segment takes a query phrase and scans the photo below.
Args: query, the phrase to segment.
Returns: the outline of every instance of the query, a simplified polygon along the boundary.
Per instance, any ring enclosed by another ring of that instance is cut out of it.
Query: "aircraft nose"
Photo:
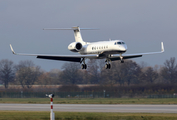
[[[122,46],[121,49],[121,51],[126,51],[127,49],[127,47],[126,46]]]

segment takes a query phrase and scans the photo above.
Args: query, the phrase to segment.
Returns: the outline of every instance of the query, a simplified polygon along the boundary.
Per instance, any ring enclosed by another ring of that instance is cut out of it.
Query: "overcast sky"
[[[99,30],[87,31],[81,31],[84,41],[90,42],[114,39],[120,39],[125,41],[128,47],[127,54],[134,53],[161,51],[160,41],[164,41],[165,53],[161,54],[143,56],[142,58],[131,59],[139,63],[143,61],[152,66],[156,65],[163,65],[164,62],[171,57],[176,57],[177,45],[177,0],[86,0],[15,0],[0,0],[0,51],[1,59],[8,59],[17,63],[21,60],[32,60],[37,65],[41,66],[42,69],[49,71],[52,69],[61,69],[61,66],[66,62],[37,59],[37,58],[30,56],[16,56],[11,53],[9,44],[11,44],[16,52],[25,53],[62,54],[73,55],[67,48],[70,43],[74,41],[73,31],[53,31],[43,30],[43,28],[68,28],[74,26],[79,26],[83,28],[99,28]]]

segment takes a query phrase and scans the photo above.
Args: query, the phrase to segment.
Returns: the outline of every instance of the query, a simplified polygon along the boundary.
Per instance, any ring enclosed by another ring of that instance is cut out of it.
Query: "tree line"
[[[111,63],[112,65],[111,69],[104,69],[105,62],[102,60],[89,60],[87,64],[89,69],[84,70],[80,69],[80,63],[67,62],[62,66],[61,70],[57,69],[52,70],[48,72],[42,70],[40,66],[36,65],[30,60],[21,61],[17,64],[10,60],[6,59],[2,59],[0,62],[0,84],[3,84],[7,89],[9,84],[14,85],[21,85],[22,88],[30,88],[34,85],[67,85],[86,84],[90,84],[105,85],[114,86],[116,85],[121,86],[125,86],[140,85],[144,86],[148,84],[177,84],[177,65],[175,57],[171,57],[171,58],[165,61],[163,65],[160,66],[156,65],[154,67],[150,66],[143,62],[138,64],[134,61],[130,60],[125,60],[125,63],[120,63],[120,61],[116,61]]]

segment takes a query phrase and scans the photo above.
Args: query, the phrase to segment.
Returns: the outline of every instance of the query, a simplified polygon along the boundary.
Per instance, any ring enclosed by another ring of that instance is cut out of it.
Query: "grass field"
[[[55,112],[55,120],[177,120],[177,114],[157,114],[139,113],[92,113],[74,112]],[[50,119],[49,112],[40,112],[16,111],[0,111],[0,120],[48,120]]]
[[[157,99],[149,98],[140,98],[142,99],[134,98],[97,98],[93,99],[89,98],[85,99],[71,98],[54,98],[54,104],[177,104],[177,98],[155,98]],[[30,104],[48,104],[50,103],[50,99],[48,98],[0,98],[0,103],[13,103]]]

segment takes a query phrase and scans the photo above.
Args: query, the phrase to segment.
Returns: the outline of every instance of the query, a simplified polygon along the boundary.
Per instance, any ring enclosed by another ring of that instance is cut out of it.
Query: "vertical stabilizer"
[[[84,43],[84,42],[81,35],[80,28],[78,27],[72,27],[73,31],[74,29],[74,35],[76,43],[77,42]]]

